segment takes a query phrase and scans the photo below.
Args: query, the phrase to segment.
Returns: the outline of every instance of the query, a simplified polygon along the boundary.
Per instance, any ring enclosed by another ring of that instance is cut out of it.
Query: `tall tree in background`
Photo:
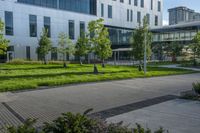
[[[92,21],[88,24],[88,28],[90,35],[90,41],[92,45],[93,49],[93,51],[100,59],[101,57],[102,63],[102,67],[104,67],[105,66],[104,61],[106,59],[112,56],[111,42],[109,38],[109,36],[108,29],[104,27],[104,23],[103,25],[104,20],[102,19],[97,19],[99,20]],[[97,66],[95,65],[94,65],[95,67]]]
[[[65,68],[67,67],[66,60],[66,56],[69,55],[67,56],[72,56],[75,52],[75,46],[70,38],[64,33],[60,33],[58,37],[58,47],[57,49],[58,53],[62,54],[63,60],[63,64]]]
[[[9,40],[5,39],[3,34],[4,24],[1,20],[0,18],[0,54],[5,54],[6,53],[9,42]]]
[[[138,28],[134,31],[130,41],[131,43],[132,51],[132,55],[133,55],[135,60],[140,61],[140,66],[143,59],[144,59],[145,45],[145,37],[146,39],[146,46],[147,58],[149,59],[151,55],[151,50],[152,36],[151,32],[149,30],[148,23],[146,15],[143,19],[143,23],[142,27],[140,23],[139,27],[140,28]]]
[[[79,38],[78,40],[77,40],[75,48],[76,50],[75,54],[78,56],[79,56],[80,63],[82,66],[82,61],[81,57],[86,56],[89,52],[90,48],[88,43],[89,41],[88,37],[84,34],[80,37]]]
[[[48,39],[47,33],[48,35],[48,30],[47,32],[44,28],[43,30],[40,37],[38,45],[39,43],[39,46],[38,46],[36,51],[40,60],[41,58],[44,62],[44,64],[47,64],[47,60],[46,58],[47,54],[51,51],[52,46],[52,42],[51,41],[49,37]]]
[[[192,45],[191,43],[190,48],[192,49],[194,57],[193,58],[194,62],[194,66],[198,65],[197,64],[196,61],[196,57],[200,57],[200,32],[198,32],[195,36],[192,41]]]

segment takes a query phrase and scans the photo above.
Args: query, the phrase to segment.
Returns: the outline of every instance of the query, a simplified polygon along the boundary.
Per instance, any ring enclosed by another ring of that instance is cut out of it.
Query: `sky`
[[[176,7],[179,6],[185,6],[194,10],[197,12],[200,12],[200,0],[164,0],[164,6],[163,4],[164,9],[163,24],[166,25],[168,24],[168,11],[166,11],[170,8]]]

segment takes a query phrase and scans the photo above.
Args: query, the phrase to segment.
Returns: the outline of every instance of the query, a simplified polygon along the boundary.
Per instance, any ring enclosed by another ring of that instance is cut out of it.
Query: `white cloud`
[[[164,26],[169,25],[168,20],[163,20],[163,24]]]

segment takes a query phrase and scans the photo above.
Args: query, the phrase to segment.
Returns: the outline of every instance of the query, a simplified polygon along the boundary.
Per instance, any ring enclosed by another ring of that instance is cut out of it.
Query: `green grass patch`
[[[138,78],[142,78],[145,77],[143,72],[139,72],[137,68],[132,66],[107,66],[103,69],[100,65],[96,65],[98,66],[99,74],[95,75],[94,73],[93,75],[93,65],[83,65],[81,66],[77,64],[70,64],[69,63],[68,68],[63,68],[62,65],[58,64],[53,64],[45,65],[41,64],[35,65],[27,64],[21,65],[5,64],[1,64],[0,67],[0,92],[12,91],[28,89],[35,89],[39,87],[40,86],[57,86],[67,84],[79,83],[90,82],[102,81],[122,79]],[[178,69],[174,69],[154,67],[148,67],[148,70],[147,77],[160,76],[172,75],[183,74],[193,73],[194,71]]]

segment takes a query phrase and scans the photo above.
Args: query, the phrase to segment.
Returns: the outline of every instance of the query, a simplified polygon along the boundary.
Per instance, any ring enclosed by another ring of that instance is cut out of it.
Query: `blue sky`
[[[164,0],[164,16],[163,20],[164,18],[164,23],[168,22],[168,13],[167,9],[172,8],[178,6],[185,6],[195,10],[195,11],[200,12],[200,0]]]

